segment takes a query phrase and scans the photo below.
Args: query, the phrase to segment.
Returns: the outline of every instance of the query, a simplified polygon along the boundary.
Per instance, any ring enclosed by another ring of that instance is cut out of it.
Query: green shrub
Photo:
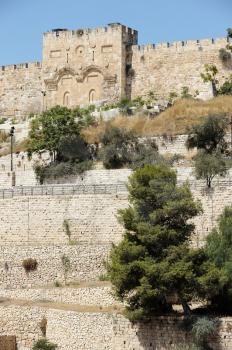
[[[164,158],[158,153],[158,148],[155,142],[156,141],[149,140],[148,141],[141,143],[139,143],[136,147],[135,152],[132,154],[130,167],[134,170],[142,167],[147,164],[151,164],[153,165],[165,162]]]
[[[36,259],[29,258],[22,261],[24,262],[22,264],[26,272],[29,272],[37,270],[37,268],[38,264]]]
[[[132,159],[132,154],[134,151],[137,144],[137,140],[132,132],[128,132],[127,130],[114,127],[108,127],[104,133],[101,137],[102,148],[100,152],[100,156],[106,169],[114,169],[121,168],[131,163]]]
[[[232,74],[224,83],[220,88],[218,92],[221,95],[232,95]]]
[[[93,163],[93,161],[89,160],[78,163],[74,162],[55,162],[50,164],[46,166],[37,164],[34,168],[34,169],[36,176],[37,181],[41,184],[43,184],[46,179],[53,179],[61,177],[79,175],[83,174],[86,171],[92,169]]]
[[[223,48],[219,50],[219,57],[220,59],[223,63],[227,63],[231,61],[231,53],[225,49]]]
[[[210,349],[209,345],[208,344],[208,338],[215,333],[216,330],[218,326],[218,319],[216,319],[205,317],[198,317],[196,321],[193,325],[191,333],[192,333],[194,342],[201,349],[206,349],[206,350]]]
[[[46,167],[40,164],[36,163],[33,167],[34,173],[35,171],[35,176],[38,183],[41,185],[43,184],[46,176],[45,175],[45,171]]]
[[[99,281],[109,281],[110,279],[108,275],[106,274],[101,274],[99,277]]]
[[[7,118],[3,117],[1,118],[0,119],[0,124],[4,124],[7,120]]]
[[[181,90],[181,98],[190,98],[194,97],[190,94],[189,90],[189,87],[185,86],[183,86]]]
[[[46,338],[41,338],[43,339],[40,339],[34,344],[32,349],[35,350],[53,350],[57,349],[57,345],[48,341]]]

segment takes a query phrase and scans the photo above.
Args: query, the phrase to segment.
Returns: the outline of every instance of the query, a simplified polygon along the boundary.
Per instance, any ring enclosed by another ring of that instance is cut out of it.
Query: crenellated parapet
[[[133,52],[147,52],[161,50],[167,50],[167,52],[175,51],[180,50],[186,51],[191,50],[196,50],[213,49],[217,48],[219,49],[225,47],[229,43],[229,39],[227,37],[224,37],[220,38],[213,39],[192,40],[184,41],[170,42],[172,43],[167,42],[154,44],[140,45],[133,45],[132,48]]]
[[[26,63],[16,64],[6,65],[0,66],[0,73],[6,71],[6,72],[19,70],[28,69],[37,69],[35,68],[41,69],[42,67],[42,63],[40,62],[29,62],[31,63]]]

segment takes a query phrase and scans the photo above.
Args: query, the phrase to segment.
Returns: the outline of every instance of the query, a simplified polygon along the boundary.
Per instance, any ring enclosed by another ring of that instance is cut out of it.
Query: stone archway
[[[48,108],[57,105],[62,105],[67,107],[72,108],[78,105],[86,105],[90,103],[95,103],[101,101],[105,99],[105,95],[106,89],[105,87],[106,79],[110,79],[100,67],[94,65],[90,65],[84,69],[80,69],[78,72],[68,67],[65,67],[56,72],[52,78],[45,80],[46,89],[47,93],[47,100]],[[78,49],[81,50],[80,46]]]

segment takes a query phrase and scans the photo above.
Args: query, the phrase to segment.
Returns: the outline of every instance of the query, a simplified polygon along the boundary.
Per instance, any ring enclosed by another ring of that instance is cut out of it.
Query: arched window
[[[91,91],[90,89],[89,96],[89,102],[92,103],[96,100],[96,92],[93,88]]]
[[[63,99],[63,105],[67,107],[71,106],[70,105],[70,92],[65,92]]]

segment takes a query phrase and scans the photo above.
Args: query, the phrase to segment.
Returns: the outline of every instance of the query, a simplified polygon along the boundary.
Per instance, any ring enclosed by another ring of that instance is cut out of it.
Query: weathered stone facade
[[[132,98],[142,95],[146,95],[152,90],[158,98],[167,98],[170,92],[180,93],[182,86],[189,86],[191,94],[198,90],[201,98],[208,98],[212,96],[212,90],[208,84],[203,83],[200,75],[204,68],[204,64],[211,63],[216,64],[220,71],[219,78],[220,83],[231,73],[231,67],[223,65],[219,58],[219,50],[227,45],[227,38],[211,40],[181,42],[142,46],[138,46],[138,35],[137,31],[117,23],[113,23],[105,27],[93,29],[83,29],[72,31],[58,29],[45,33],[43,39],[43,59],[41,63],[33,63],[0,67],[0,115],[15,117],[21,116],[31,113],[39,112],[55,105],[65,105],[71,107],[105,101],[114,101],[126,96]]]
[[[36,339],[41,338],[42,334],[40,327],[40,323],[43,318],[47,318],[47,330],[46,334],[49,340],[57,344],[59,350],[162,350],[171,349],[175,350],[176,345],[187,344],[191,342],[189,334],[181,330],[179,325],[182,318],[174,317],[163,317],[155,318],[146,323],[135,324],[130,322],[123,316],[115,313],[79,312],[50,309],[38,307],[30,307],[13,305],[11,306],[0,306],[0,335],[16,335],[19,350],[29,350]],[[210,342],[213,350],[230,350],[232,345],[232,338],[231,334],[232,318],[221,318],[218,331]]]

